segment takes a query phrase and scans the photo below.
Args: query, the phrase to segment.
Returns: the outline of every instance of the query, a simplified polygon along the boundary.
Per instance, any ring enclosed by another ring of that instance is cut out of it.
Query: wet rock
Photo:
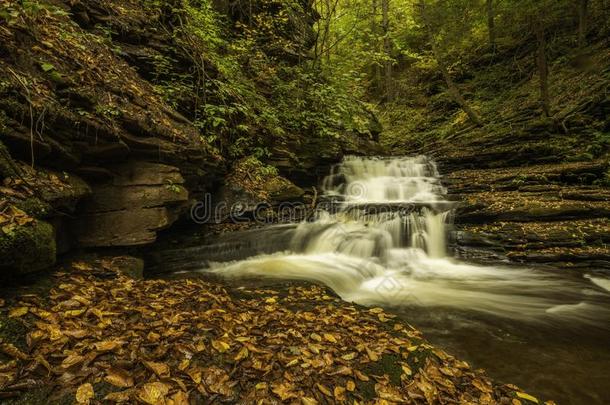
[[[304,190],[285,179],[280,177],[275,177],[266,183],[264,190],[265,189],[273,203],[292,202],[301,200],[304,194]]]
[[[130,256],[118,256],[112,258],[112,265],[121,273],[131,278],[138,279],[143,279],[144,266],[144,262],[142,259]]]
[[[12,276],[34,272],[47,268],[54,264],[56,259],[56,248],[54,230],[50,224],[44,221],[37,220],[27,226],[18,226],[8,232],[0,232],[0,257],[2,260],[0,263],[0,274],[3,276]]]

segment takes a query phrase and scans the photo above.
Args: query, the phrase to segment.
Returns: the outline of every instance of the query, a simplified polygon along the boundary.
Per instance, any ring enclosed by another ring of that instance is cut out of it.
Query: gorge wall
[[[424,153],[436,158],[453,199],[461,201],[456,216],[455,246],[459,255],[484,260],[511,260],[521,262],[549,264],[567,268],[585,267],[600,270],[610,268],[610,166],[609,162],[610,142],[610,57],[608,40],[604,34],[591,32],[587,47],[577,48],[568,26],[554,37],[549,54],[551,109],[548,118],[541,110],[538,91],[539,81],[535,63],[536,51],[529,36],[494,53],[484,50],[462,55],[462,59],[450,72],[468,101],[484,119],[481,126],[472,124],[458,105],[452,102],[439,75],[433,79],[413,67],[401,72],[413,83],[407,87],[413,96],[410,100],[398,100],[384,111],[385,124],[394,117],[394,125],[384,139],[396,154]],[[412,118],[402,120],[399,114]]]
[[[359,111],[371,120],[370,129],[352,130],[326,122],[326,111],[319,112],[319,123],[347,133],[346,137],[323,137],[316,128],[291,128],[280,115],[294,104],[290,90],[278,95],[271,90],[276,79],[287,87],[298,78],[300,63],[308,59],[308,51],[315,39],[312,28],[316,16],[310,2],[253,2],[247,11],[228,2],[178,1],[159,3],[142,0],[116,1],[5,1],[0,12],[0,226],[0,271],[5,275],[33,272],[53,265],[57,255],[76,247],[131,246],[153,243],[158,231],[170,227],[205,191],[214,193],[233,176],[234,163],[250,159],[260,172],[254,174],[258,183],[276,185],[272,194],[290,198],[302,198],[303,192],[282,175],[309,184],[317,182],[315,169],[339,160],[344,153],[374,148],[375,122],[367,111]],[[236,180],[239,193],[270,199],[269,193],[254,193]]]

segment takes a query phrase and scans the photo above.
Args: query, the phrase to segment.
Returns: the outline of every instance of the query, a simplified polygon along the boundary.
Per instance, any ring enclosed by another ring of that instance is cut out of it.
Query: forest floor
[[[538,403],[537,399],[521,391],[515,386],[494,383],[481,372],[472,370],[468,364],[427,343],[417,330],[380,308],[366,308],[343,302],[322,286],[289,283],[283,288],[237,288],[201,279],[144,280],[130,277],[119,269],[120,258],[109,257],[87,261],[75,261],[58,270],[42,288],[26,291],[14,291],[0,302],[0,400],[18,404],[57,403],[122,403],[174,404],[231,402],[268,404],[277,403],[315,404],[320,403],[388,404],[397,403]]]

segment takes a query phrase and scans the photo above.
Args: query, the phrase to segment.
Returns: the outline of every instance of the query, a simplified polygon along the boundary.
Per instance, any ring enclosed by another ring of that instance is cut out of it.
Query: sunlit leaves
[[[85,383],[78,387],[78,388],[76,392],[76,402],[79,404],[86,404],[88,405],[90,402],[94,397],[94,392],[92,384],[88,383]]]

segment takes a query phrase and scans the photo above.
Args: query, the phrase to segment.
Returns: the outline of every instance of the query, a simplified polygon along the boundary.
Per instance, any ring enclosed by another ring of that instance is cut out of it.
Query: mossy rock
[[[19,226],[7,232],[0,232],[0,275],[5,276],[10,276],[29,273],[41,270],[49,267],[56,263],[56,245],[54,231],[53,227],[49,223],[42,221],[35,221],[24,226]]]
[[[265,191],[269,194],[270,199],[281,202],[300,200],[304,194],[304,190],[294,184],[288,180],[282,177],[277,176],[270,179],[265,185]]]
[[[35,197],[31,197],[24,200],[18,201],[15,205],[20,209],[27,213],[30,216],[41,219],[49,216],[52,211],[52,207],[47,203]]]

